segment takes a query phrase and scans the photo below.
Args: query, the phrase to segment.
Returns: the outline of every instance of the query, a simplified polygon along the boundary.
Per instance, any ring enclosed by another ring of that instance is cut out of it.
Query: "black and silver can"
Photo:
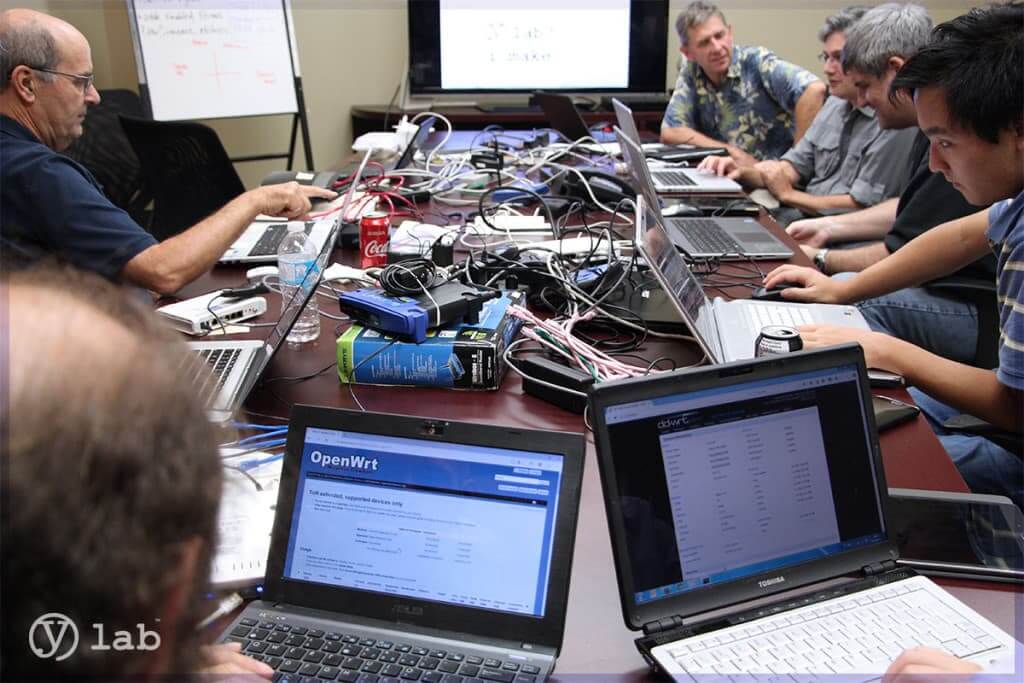
[[[755,357],[789,353],[801,350],[803,346],[803,342],[797,329],[788,326],[778,325],[770,325],[762,328],[755,342]]]

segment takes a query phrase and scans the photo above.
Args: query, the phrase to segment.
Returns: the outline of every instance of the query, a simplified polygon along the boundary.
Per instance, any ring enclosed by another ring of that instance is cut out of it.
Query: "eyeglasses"
[[[83,95],[87,94],[94,81],[94,75],[81,75],[69,73],[43,68],[25,65],[32,70],[67,77],[73,80],[80,85]]]
[[[823,51],[817,55],[818,60],[823,63],[827,63],[830,59],[831,60],[837,63],[841,63],[841,53],[831,54]]]

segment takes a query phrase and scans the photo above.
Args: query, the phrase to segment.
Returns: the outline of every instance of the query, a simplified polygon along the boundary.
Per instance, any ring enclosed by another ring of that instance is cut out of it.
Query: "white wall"
[[[385,104],[391,99],[407,59],[407,18],[405,0],[292,0],[301,68],[316,165],[325,169],[346,157],[351,141],[350,106],[357,104]],[[831,0],[783,1],[720,0],[718,4],[733,26],[738,44],[762,44],[784,57],[817,73],[821,69],[816,57],[821,48],[815,36],[825,16],[850,3]],[[92,46],[98,88],[137,88],[137,79],[124,0],[32,0],[17,2],[1,1],[0,6],[31,6],[48,11],[71,22],[86,34]],[[237,156],[283,151],[288,141],[291,117],[280,116],[207,122],[217,130],[230,155]],[[669,34],[665,37],[669,50],[666,89],[674,83],[679,43],[671,27],[678,12],[689,0],[671,0],[669,11]],[[958,15],[978,3],[947,0],[922,0],[937,23]],[[253,187],[268,171],[283,167],[283,160],[239,164],[239,171],[247,187]]]

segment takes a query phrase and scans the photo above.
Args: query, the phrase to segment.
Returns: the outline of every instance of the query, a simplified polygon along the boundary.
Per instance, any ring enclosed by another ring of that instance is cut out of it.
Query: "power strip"
[[[468,232],[480,235],[503,234],[507,232],[520,233],[551,233],[551,227],[544,216],[533,215],[500,214],[488,217],[488,221],[499,229],[497,230],[486,224],[481,217],[477,216]]]

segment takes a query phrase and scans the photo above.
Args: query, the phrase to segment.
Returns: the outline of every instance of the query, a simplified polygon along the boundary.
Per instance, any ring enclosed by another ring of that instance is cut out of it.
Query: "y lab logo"
[[[32,624],[29,630],[29,645],[35,655],[43,659],[52,659],[57,662],[65,660],[76,651],[79,641],[79,634],[76,624],[68,617],[60,613],[47,613],[37,618]]]
[[[47,613],[36,619],[30,627],[28,637],[30,647],[35,655],[42,659],[51,659],[56,662],[63,661],[72,655],[78,647],[80,638],[78,628],[72,619],[62,613]],[[114,631],[109,642],[104,624],[93,623],[95,641],[88,648],[95,651],[131,651],[136,650],[151,651],[159,648],[161,641],[159,633],[148,629],[145,624],[137,624],[138,634],[124,630]]]

